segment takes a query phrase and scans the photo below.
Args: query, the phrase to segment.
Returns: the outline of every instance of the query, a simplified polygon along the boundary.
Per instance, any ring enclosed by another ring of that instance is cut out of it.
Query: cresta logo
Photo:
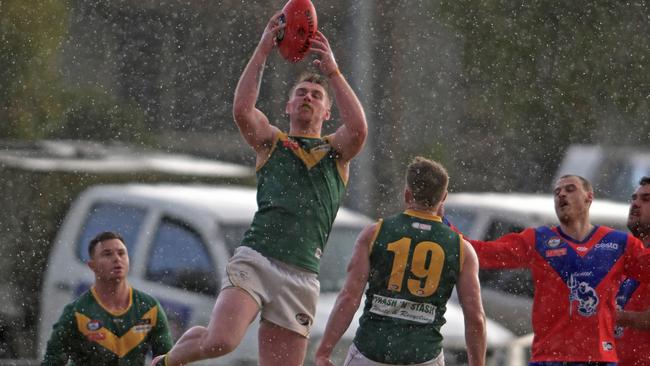
[[[619,244],[614,242],[606,242],[602,243],[597,243],[595,246],[596,250],[597,249],[618,250],[619,246]]]

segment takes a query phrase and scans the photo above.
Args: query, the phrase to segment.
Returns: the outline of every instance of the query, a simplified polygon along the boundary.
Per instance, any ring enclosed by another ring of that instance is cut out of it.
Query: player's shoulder
[[[92,294],[90,290],[86,290],[86,291],[82,293],[76,298],[67,304],[64,308],[63,313],[68,314],[73,314],[78,312],[82,312],[87,309],[91,308],[95,304],[97,304],[97,302]]]
[[[135,288],[132,288],[132,292],[133,300],[134,304],[153,305],[159,305],[159,303],[157,299],[151,295],[143,291],[139,290]]]
[[[602,225],[596,227],[596,233],[600,233],[607,236],[609,238],[613,237],[617,237],[621,239],[629,240],[633,240],[636,239],[631,233],[611,227]]]
[[[89,303],[92,302],[96,302],[96,300],[90,289],[88,289],[82,293],[75,299],[70,303],[68,304],[76,307],[81,306],[85,306]]]

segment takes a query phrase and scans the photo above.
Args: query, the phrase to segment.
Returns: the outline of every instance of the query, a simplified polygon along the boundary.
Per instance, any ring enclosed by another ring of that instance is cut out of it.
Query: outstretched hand
[[[314,65],[319,68],[323,75],[330,76],[338,72],[338,67],[329,43],[327,39],[321,31],[317,31],[315,36],[312,38],[309,51],[317,55],[317,59],[313,61]]]
[[[278,11],[271,17],[265,28],[260,41],[259,46],[264,50],[266,54],[269,54],[273,48],[273,47],[277,46],[278,42],[277,37],[280,32],[284,30],[286,23],[280,21],[280,17],[282,16],[282,12]]]
[[[152,360],[151,366],[160,366],[164,365],[164,359],[165,355],[160,355],[156,357]]]

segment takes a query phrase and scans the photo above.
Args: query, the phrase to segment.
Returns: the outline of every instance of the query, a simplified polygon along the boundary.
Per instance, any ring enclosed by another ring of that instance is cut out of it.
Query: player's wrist
[[[163,354],[165,355],[159,356],[157,357],[152,365],[153,366],[169,366],[168,359],[168,354]]]
[[[318,349],[316,351],[314,356],[318,359],[329,359],[330,357],[334,347],[328,344],[324,344],[322,343]]]
[[[329,79],[331,79],[338,76],[342,76],[342,75],[339,68],[338,67],[326,74],[326,77]]]

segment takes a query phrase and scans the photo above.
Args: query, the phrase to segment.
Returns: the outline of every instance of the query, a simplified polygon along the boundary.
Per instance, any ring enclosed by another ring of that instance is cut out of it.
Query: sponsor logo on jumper
[[[614,346],[612,342],[603,341],[602,343],[602,347],[604,351],[612,351],[614,348]]]
[[[87,326],[86,326],[89,331],[95,331],[101,328],[102,327],[102,323],[98,320],[92,320],[87,323]]]
[[[549,239],[547,242],[547,246],[551,248],[553,248],[558,247],[561,243],[561,239],[560,239],[556,237]]]
[[[91,341],[95,342],[103,340],[106,338],[105,334],[100,332],[95,332],[87,334],[87,339],[89,339]]]
[[[614,242],[605,242],[603,243],[597,243],[595,246],[596,249],[617,250],[618,250],[619,246],[619,244]]]
[[[319,145],[311,149],[310,152],[327,151],[333,150],[329,144],[321,144],[323,145]]]
[[[563,256],[567,254],[567,249],[565,248],[561,248],[557,249],[547,250],[545,253],[546,257],[552,257]]]
[[[588,248],[583,246],[580,246],[576,248],[577,251],[584,252],[588,250]]]
[[[574,273],[571,275],[574,277],[591,277],[593,276],[593,272],[591,271],[582,271],[584,272],[580,272]]]
[[[283,141],[283,146],[292,150],[298,150],[300,147],[298,143],[292,140],[287,140]]]
[[[431,304],[414,302],[402,299],[392,298],[379,295],[373,295],[372,306],[369,312],[388,317],[402,319],[424,324],[433,323],[436,315],[436,307]]]
[[[140,333],[144,333],[148,332],[152,329],[151,320],[152,319],[146,318],[142,319],[137,320],[136,324],[133,328],[135,332]]]
[[[414,222],[412,225],[413,228],[428,231],[430,231],[432,227],[430,224],[426,224],[417,222]]]
[[[139,333],[145,333],[149,332],[152,328],[153,327],[149,324],[145,324],[141,325],[137,325],[133,327],[134,332]]]

